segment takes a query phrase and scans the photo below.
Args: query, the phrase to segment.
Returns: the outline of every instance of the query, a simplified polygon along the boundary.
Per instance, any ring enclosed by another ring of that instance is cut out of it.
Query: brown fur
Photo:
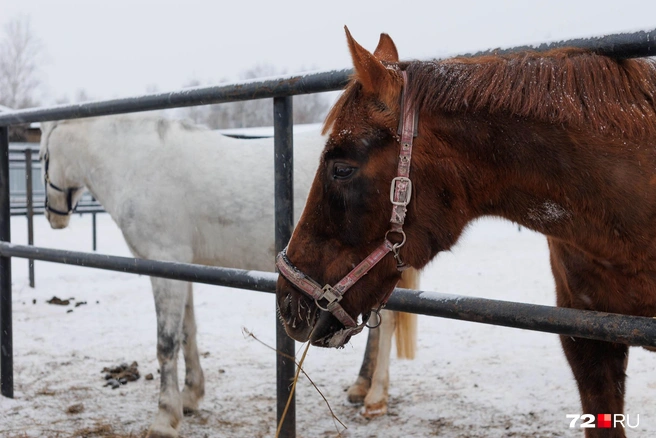
[[[304,212],[288,248],[289,257],[299,268],[323,284],[338,280],[383,240],[390,214],[389,183],[396,174],[399,146],[396,134],[400,115],[401,69],[409,73],[408,89],[419,112],[418,134],[414,143],[410,175],[414,188],[404,229],[408,240],[400,251],[402,260],[420,269],[438,253],[455,244],[466,225],[478,217],[492,215],[506,218],[547,235],[558,306],[652,317],[656,315],[656,68],[651,60],[616,60],[576,49],[429,62],[389,63],[365,51],[347,35],[355,69],[354,78],[327,118],[326,127],[331,133]],[[623,413],[628,346],[561,336],[562,346],[576,379],[584,413]],[[400,279],[394,261],[389,256],[350,289],[340,304],[355,316],[375,305]],[[300,299],[311,315],[317,309],[281,278],[277,290],[280,314],[291,313]],[[625,437],[623,428],[585,430],[587,438]],[[339,324],[324,319],[313,326],[323,337],[340,329]],[[334,163],[354,167],[353,176],[345,180],[333,178]],[[315,332],[304,326],[286,329],[301,341]],[[302,320],[316,321],[315,317],[298,316]]]

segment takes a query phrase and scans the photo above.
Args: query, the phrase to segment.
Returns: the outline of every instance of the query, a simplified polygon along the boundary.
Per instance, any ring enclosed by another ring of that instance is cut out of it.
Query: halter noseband
[[[49,169],[49,152],[46,148],[44,159],[44,169],[45,191],[45,209],[50,212],[62,216],[70,216],[77,206],[72,203],[73,194],[83,187],[72,187],[67,189],[63,189],[54,184],[50,180],[48,171]],[[54,208],[49,205],[48,198],[48,188],[52,188],[52,189],[62,193],[66,193],[67,203],[67,211],[65,212]]]
[[[392,226],[386,233],[382,244],[369,255],[334,286],[327,284],[324,287],[298,269],[287,257],[287,248],[280,252],[276,259],[276,264],[281,275],[307,295],[314,299],[315,303],[320,309],[331,312],[346,328],[334,333],[327,345],[336,347],[343,345],[348,336],[352,336],[361,332],[369,317],[370,312],[363,316],[363,321],[360,325],[347,313],[339,303],[347,291],[389,253],[392,253],[397,262],[397,270],[402,271],[410,267],[401,261],[399,251],[406,241],[406,236],[403,227],[407,210],[407,206],[411,198],[412,184],[409,178],[413,141],[416,134],[416,127],[417,117],[416,110],[407,93],[407,73],[402,70],[403,84],[403,92],[399,130],[401,135],[400,141],[401,145],[397,170],[397,176],[392,180],[390,190],[390,200],[393,206],[390,222]],[[401,235],[402,239],[400,243],[392,243],[388,238],[389,233],[396,233]],[[381,308],[385,305],[391,292],[381,301]],[[328,303],[324,306],[319,305],[324,299]]]

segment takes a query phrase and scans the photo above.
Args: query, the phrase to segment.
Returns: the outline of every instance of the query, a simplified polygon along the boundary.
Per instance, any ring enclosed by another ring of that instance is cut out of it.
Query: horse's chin
[[[324,337],[316,339],[311,339],[310,343],[314,346],[325,348],[342,348],[350,341],[351,335],[342,335],[339,330],[338,332],[330,334]]]
[[[314,346],[326,348],[342,348],[351,338],[351,334],[345,335],[344,333],[345,327],[340,323],[336,319],[330,312],[320,311],[320,313],[316,313],[313,319],[313,324],[309,325],[303,325],[284,322],[284,325],[287,335],[296,341],[301,342],[309,342]]]
[[[322,310],[320,315],[310,334],[310,341],[311,345],[326,348],[342,348],[350,339],[352,335],[344,335],[344,331],[345,327],[330,313]]]
[[[288,336],[296,341],[303,343],[308,341],[310,337],[312,331],[312,327],[308,326],[302,328],[294,327],[288,324],[284,324],[285,330]]]
[[[53,215],[46,211],[46,217],[52,229],[61,229],[66,228],[69,224],[70,220],[70,216]]]

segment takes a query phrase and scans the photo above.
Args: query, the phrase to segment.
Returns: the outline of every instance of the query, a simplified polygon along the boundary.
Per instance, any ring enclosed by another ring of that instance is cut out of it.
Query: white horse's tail
[[[412,313],[395,312],[396,320],[395,330],[397,357],[403,359],[414,359],[416,354],[417,334],[417,315]],[[413,289],[418,289],[419,285],[419,271],[413,268],[405,270],[402,274],[402,277],[397,286],[402,288]]]

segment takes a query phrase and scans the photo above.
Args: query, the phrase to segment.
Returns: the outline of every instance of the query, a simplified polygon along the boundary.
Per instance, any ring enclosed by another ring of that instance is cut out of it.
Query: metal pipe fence
[[[3,396],[13,398],[13,339],[12,316],[11,263],[11,258],[6,256],[0,256],[0,392]],[[0,129],[0,242],[7,242],[11,241],[10,224],[10,203],[9,182],[10,178],[9,171],[9,128],[3,125]]]
[[[97,116],[264,98],[274,98],[274,141],[276,200],[276,248],[281,250],[291,235],[293,211],[292,180],[291,96],[295,95],[338,90],[346,84],[352,71],[347,69],[265,79],[211,87],[201,87],[171,92],[80,104],[22,110],[0,114],[0,391],[4,397],[13,397],[13,373],[11,256],[60,263],[269,292],[275,291],[276,274],[168,262],[164,262],[16,245],[10,244],[10,217],[8,125],[22,123]],[[615,342],[656,347],[656,323],[650,318],[628,316],[441,294],[397,289],[389,300],[388,309],[422,314]],[[601,54],[624,58],[656,55],[656,30],[552,43],[528,49],[541,51],[568,46],[588,48]],[[289,383],[293,377],[293,362],[279,360],[277,373],[278,421],[289,392]],[[295,410],[292,403],[281,436],[295,437]],[[276,348],[294,353],[293,344],[279,329]],[[490,53],[506,53],[529,48],[495,50]]]
[[[293,226],[293,101],[291,96],[274,98],[273,106],[274,116],[274,149],[275,201],[274,205],[275,213],[275,252],[278,253],[284,249],[291,237]],[[291,359],[295,356],[295,341],[288,337],[280,320],[276,317],[276,342],[279,353],[276,358],[277,380],[277,418],[284,421],[280,428],[280,435],[286,437],[295,437],[296,414],[295,409],[288,409],[285,416],[287,401],[291,397],[290,406],[295,404],[295,395],[292,391],[292,379],[295,373],[295,361]]]
[[[33,201],[32,166],[32,150],[26,147],[25,152],[25,171],[26,193],[26,211],[28,234],[28,245],[34,245],[34,233],[33,218],[34,214]],[[34,259],[28,259],[29,279],[30,287],[35,288],[34,267]]]
[[[426,291],[419,291],[396,288],[390,299],[386,309],[447,318],[586,338],[610,342],[656,347],[656,324],[653,318],[631,316],[488,299]],[[0,242],[0,256],[9,257],[32,258],[36,260],[144,275],[271,293],[275,292],[277,277],[275,273],[216,267],[174,262],[165,262],[37,247]]]

